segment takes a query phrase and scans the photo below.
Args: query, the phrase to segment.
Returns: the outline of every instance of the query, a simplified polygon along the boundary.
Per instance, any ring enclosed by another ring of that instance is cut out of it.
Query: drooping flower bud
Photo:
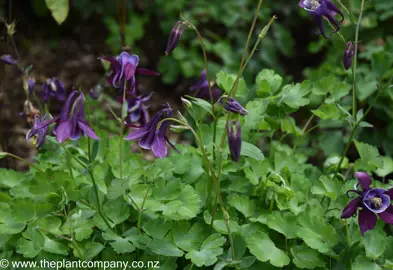
[[[231,158],[234,162],[238,162],[240,156],[242,140],[241,137],[241,130],[240,123],[237,121],[230,121],[226,127],[227,129],[228,139],[229,151],[230,149]]]
[[[13,65],[17,63],[17,60],[12,57],[14,56],[8,55],[2,55],[1,57],[0,55],[0,60],[7,64],[12,65]]]
[[[353,59],[353,57],[355,53],[355,47],[356,47],[354,43],[352,42],[348,42],[347,41],[345,50],[344,52],[343,63],[346,70],[348,70],[351,66]]]
[[[227,96],[222,96],[219,100],[218,102],[223,105],[226,110],[231,112],[243,115],[247,115],[248,113],[248,111],[236,100]]]
[[[185,107],[186,108],[188,109],[192,108],[192,104],[189,100],[182,97],[181,96],[181,100],[183,104]]]
[[[50,98],[48,97],[55,97],[57,100],[62,101],[66,99],[66,91],[64,85],[61,81],[56,78],[50,78],[46,80],[46,81],[42,86],[41,92],[42,98],[45,102]]]
[[[30,97],[32,93],[33,93],[35,85],[35,79],[30,77],[26,78],[24,78],[23,81],[23,86],[25,91]]]
[[[165,53],[167,55],[175,49],[179,41],[184,30],[184,23],[180,21],[176,22],[172,30],[171,31],[168,41]]]

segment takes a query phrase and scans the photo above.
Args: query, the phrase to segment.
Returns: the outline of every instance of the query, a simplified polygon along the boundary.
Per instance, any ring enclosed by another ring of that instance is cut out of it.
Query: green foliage
[[[68,15],[69,11],[69,0],[45,0],[46,4],[48,8],[51,12],[52,16],[56,21],[59,25],[63,23],[66,19]]]

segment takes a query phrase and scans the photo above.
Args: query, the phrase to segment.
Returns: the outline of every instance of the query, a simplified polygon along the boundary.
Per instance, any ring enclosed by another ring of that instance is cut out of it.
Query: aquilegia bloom
[[[347,41],[345,50],[344,52],[343,63],[346,70],[348,70],[351,66],[354,54],[355,54],[355,47],[356,47],[354,43],[352,42],[348,42]]]
[[[359,172],[355,173],[362,191],[358,190],[350,190],[346,193],[353,192],[359,195],[353,199],[352,199],[344,209],[340,218],[350,218],[357,212],[358,208],[361,208],[358,217],[358,221],[362,236],[367,231],[373,229],[377,221],[377,216],[374,214],[378,214],[379,216],[385,223],[393,225],[393,207],[390,202],[390,201],[393,196],[393,189],[386,190],[379,188],[370,188],[371,182],[370,176],[364,172]]]
[[[111,63],[111,73],[108,78],[108,83],[113,85],[116,88],[124,88],[124,82],[127,81],[127,89],[133,90],[135,87],[135,75],[148,75],[159,76],[159,73],[147,69],[141,68],[137,68],[139,61],[139,57],[134,54],[130,55],[130,54],[126,52],[122,52],[118,57],[112,57],[104,56],[100,58]]]
[[[210,100],[210,95],[208,82],[207,78],[206,69],[204,69],[201,74],[199,81],[194,84],[190,89],[191,91],[196,92],[195,96],[202,99],[209,100]],[[221,90],[217,88],[211,87],[212,93],[212,97],[215,102],[221,94]]]
[[[311,15],[314,21],[317,25],[319,29],[319,33],[325,38],[327,39],[324,28],[323,22],[323,18],[326,18],[331,24],[334,28],[332,34],[339,31],[340,27],[339,23],[341,23],[344,19],[344,14],[329,0],[300,0],[299,5],[302,8],[308,11]],[[341,20],[338,21],[334,18],[337,13],[341,16]]]
[[[41,92],[42,98],[45,102],[46,101],[51,97],[55,97],[57,100],[61,101],[65,100],[66,96],[66,91],[64,85],[61,81],[56,78],[50,78],[46,80],[46,82],[42,85]]]
[[[239,161],[240,156],[242,140],[241,137],[241,129],[239,121],[230,121],[226,127],[227,129],[228,139],[228,143],[231,156],[231,159],[235,162]]]
[[[172,110],[168,103],[167,107],[161,110],[154,115],[150,121],[143,126],[136,130],[130,133],[125,139],[128,140],[139,140],[139,144],[141,148],[147,149],[151,149],[156,157],[161,158],[165,157],[167,155],[167,151],[166,142],[168,142],[170,146],[176,150],[176,149],[169,141],[166,135],[167,130],[169,126],[169,121],[164,121],[158,129],[158,123],[163,119],[170,117],[172,113]]]
[[[224,105],[224,109],[231,112],[243,115],[247,115],[248,113],[248,111],[236,100],[232,98],[226,96],[222,96],[219,100],[218,102],[223,105]]]
[[[33,145],[34,143],[37,147],[41,147],[44,144],[46,136],[47,136],[48,132],[49,125],[55,121],[55,119],[48,119],[48,115],[46,115],[42,117],[38,115],[35,115],[33,126],[27,133],[26,135],[26,139],[28,140],[32,138],[33,138]]]
[[[99,139],[94,131],[84,117],[84,93],[74,90],[68,97],[60,113],[60,117],[56,121],[56,125],[53,132],[56,136],[59,143],[63,142],[68,138],[72,140],[75,140],[79,139],[81,135],[87,136],[93,139]]]
[[[179,41],[184,30],[184,23],[180,21],[176,22],[172,30],[171,31],[168,41],[165,53],[167,55],[175,49]]]

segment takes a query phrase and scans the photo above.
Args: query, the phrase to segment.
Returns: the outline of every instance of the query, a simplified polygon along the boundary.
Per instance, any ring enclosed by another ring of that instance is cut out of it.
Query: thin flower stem
[[[357,109],[356,90],[356,76],[357,66],[358,48],[359,34],[360,24],[362,19],[364,7],[364,4],[365,0],[362,0],[360,12],[358,20],[356,27],[355,38],[355,52],[354,56],[352,72],[353,78],[353,82],[352,101],[352,113],[353,117],[355,117]]]
[[[119,146],[120,149],[118,150],[120,151],[119,156],[120,175],[120,179],[123,179],[123,150],[124,142],[123,138],[124,128],[124,122],[123,115],[121,115],[121,123],[119,135],[120,139]],[[126,90],[127,82],[128,81],[124,80],[123,99],[122,98],[123,103],[122,110],[121,114],[123,114],[123,109],[124,103],[126,103],[125,97],[126,95]]]
[[[88,167],[81,161],[72,154],[63,144],[59,143],[59,144],[69,155],[69,156],[75,160],[80,165],[84,168],[87,169]]]
[[[215,119],[215,110],[213,97],[212,90],[211,86],[212,86],[211,80],[209,72],[209,68],[207,56],[205,47],[204,42],[204,40],[202,36],[196,27],[190,22],[186,20],[184,20],[185,23],[193,29],[196,33],[200,42],[201,47],[203,54],[206,70],[206,74],[207,76],[209,93],[210,97],[210,101],[212,106],[212,112]]]
[[[146,190],[146,194],[145,194],[143,199],[142,204],[139,210],[137,224],[138,231],[141,231],[142,217],[142,213],[144,209],[143,209],[148,195],[150,191],[151,187],[149,185],[147,192]]]
[[[203,54],[205,64],[207,80],[208,82],[208,87],[210,99],[210,101],[212,108],[212,112],[214,120],[213,133],[213,147],[212,145],[213,158],[215,161],[215,150],[216,132],[217,120],[215,112],[215,107],[213,97],[212,87],[212,83],[209,72],[209,67],[208,60],[204,43],[204,40],[202,36],[196,27],[190,22],[186,20],[185,19],[185,23],[189,25],[196,33],[200,42],[201,47]]]
[[[258,36],[258,38],[250,54],[241,69],[240,69],[236,79],[232,88],[229,93],[230,97],[233,91],[235,96],[236,94],[236,87],[238,82],[249,62],[252,58],[255,53],[260,42],[264,37],[271,25],[277,17],[273,16],[267,25],[266,25]],[[221,138],[220,147],[219,161],[218,170],[217,182],[220,182],[222,171],[222,155],[224,148],[225,141],[227,134],[226,130],[225,129]],[[227,126],[229,122],[231,113],[228,113],[226,120],[226,124],[225,125]],[[216,197],[215,204],[213,207],[213,210],[217,208],[217,199]],[[216,196],[220,196],[220,189],[216,190]],[[214,222],[214,217],[212,214],[212,222]],[[260,5],[259,7],[258,5],[257,11],[259,12]],[[220,185],[217,185],[217,188],[220,188]],[[262,1],[260,1],[261,5]],[[256,12],[256,16],[257,18],[257,14]]]
[[[361,118],[355,123],[351,132],[349,139],[343,152],[340,159],[339,164],[338,164],[335,172],[333,178],[334,179],[336,178],[341,167],[343,161],[349,149],[356,131],[360,124],[365,118],[371,110],[374,104],[378,98],[380,93],[386,88],[389,87],[390,82],[393,80],[393,76],[384,87],[378,89],[378,91],[375,96],[373,101],[368,107]]]
[[[349,229],[347,220],[344,220],[346,229],[347,238],[348,246],[351,246],[351,238],[349,233]]]
[[[72,242],[74,240],[71,238],[67,237],[53,233],[47,230],[41,228],[37,228],[41,231],[47,233],[62,239]]]
[[[94,189],[96,195],[97,203],[97,210],[99,214],[108,228],[110,230],[114,233],[116,234],[116,233],[112,228],[110,224],[106,218],[103,212],[101,203],[99,197],[98,187],[95,180],[93,172],[89,169],[88,171],[92,180]]]
[[[337,0],[338,2],[348,14],[349,16],[350,14],[350,13],[348,9],[346,7],[341,1],[342,0]]]
[[[51,177],[39,168],[32,163],[23,158],[13,154],[6,152],[2,152],[2,155],[7,156],[9,156],[21,161],[22,161],[31,167],[35,169],[46,176],[48,179],[52,179],[52,177]]]

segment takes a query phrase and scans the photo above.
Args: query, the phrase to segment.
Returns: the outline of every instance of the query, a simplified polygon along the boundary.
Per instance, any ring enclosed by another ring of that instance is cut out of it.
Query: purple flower
[[[18,62],[17,60],[12,57],[14,56],[8,55],[2,55],[1,57],[0,55],[0,60],[7,64],[12,65],[16,64]]]
[[[66,91],[64,85],[61,81],[56,78],[50,78],[46,80],[46,81],[42,86],[41,91],[42,99],[46,102],[49,98],[50,97],[55,97],[57,100],[62,101],[66,99]]]
[[[84,93],[74,90],[68,97],[60,113],[59,119],[57,119],[55,128],[54,129],[54,133],[56,136],[59,143],[63,142],[68,138],[72,140],[76,140],[80,138],[81,134],[97,140],[99,139],[94,131],[84,117]]]
[[[100,85],[96,85],[96,86],[90,89],[89,92],[90,97],[95,100],[99,98],[101,91],[101,87]]]
[[[353,57],[355,53],[355,47],[356,47],[354,43],[352,42],[348,42],[347,41],[345,50],[344,52],[343,63],[346,70],[348,70],[350,67],[352,63]]]
[[[340,29],[339,23],[341,23],[344,19],[344,14],[329,0],[300,0],[299,5],[302,8],[308,11],[311,15],[314,21],[318,26],[319,32],[323,37],[327,39],[324,29],[323,20],[321,19],[325,18],[329,21],[334,28],[334,30],[331,34],[339,31]],[[334,18],[337,13],[341,16],[341,20],[339,22]]]
[[[201,74],[199,81],[194,84],[190,89],[191,91],[196,92],[195,96],[202,99],[209,100],[210,100],[210,95],[208,82],[207,78],[206,69],[204,69]],[[212,88],[212,95],[214,102],[218,99],[221,94],[221,90],[217,88]]]
[[[165,52],[166,56],[167,55],[175,49],[179,41],[184,30],[184,23],[180,21],[179,21],[177,22],[176,22],[170,34]]]
[[[45,141],[46,135],[47,137],[49,125],[55,121],[57,120],[55,119],[48,119],[48,115],[41,117],[39,115],[35,115],[34,120],[33,127],[27,132],[26,137],[27,141],[33,137],[33,142],[37,147],[41,147]]]
[[[227,129],[228,139],[229,151],[230,149],[231,158],[234,162],[238,162],[240,156],[242,140],[241,137],[241,130],[240,123],[237,121],[230,121],[226,127]]]
[[[129,124],[137,122],[139,122],[142,126],[146,124],[149,120],[149,115],[148,111],[149,105],[147,105],[143,104],[147,102],[150,100],[153,93],[149,95],[144,97],[140,96],[134,96],[136,97],[126,99],[128,106],[128,116],[125,123]]]
[[[35,79],[30,77],[25,80],[24,81],[24,87],[27,92],[30,97],[32,93],[33,93],[35,85]]]
[[[125,139],[128,140],[139,140],[139,145],[144,149],[151,149],[156,157],[161,158],[166,157],[168,150],[167,152],[166,141],[173,148],[177,151],[175,147],[170,143],[166,135],[167,130],[169,126],[169,121],[163,122],[158,128],[158,123],[163,119],[170,117],[172,114],[172,110],[168,103],[167,107],[161,110],[154,115],[150,121],[143,126],[136,130],[130,133]]]
[[[363,172],[358,172],[354,174],[357,178],[362,191],[358,190],[350,190],[346,193],[353,192],[359,196],[353,199],[352,199],[344,209],[340,218],[350,218],[357,212],[358,208],[361,208],[358,217],[358,223],[363,236],[366,231],[373,229],[377,221],[376,213],[385,223],[393,225],[393,207],[390,203],[391,197],[393,197],[393,189],[386,190],[379,188],[370,188],[371,183],[371,179],[367,173]]]
[[[126,52],[122,52],[119,56],[115,57],[111,57],[105,56],[99,58],[109,62],[110,62],[111,66],[111,73],[108,78],[108,83],[113,85],[116,88],[123,88],[126,80],[127,83],[127,89],[133,90],[135,87],[135,75],[146,75],[159,76],[159,73],[146,69],[141,68],[137,68],[139,61],[139,57],[134,54],[130,55],[130,54]]]
[[[232,98],[226,96],[222,96],[218,101],[219,103],[224,105],[224,109],[228,110],[227,111],[243,115],[247,115],[248,113],[248,111],[243,107],[241,105],[238,101]]]

